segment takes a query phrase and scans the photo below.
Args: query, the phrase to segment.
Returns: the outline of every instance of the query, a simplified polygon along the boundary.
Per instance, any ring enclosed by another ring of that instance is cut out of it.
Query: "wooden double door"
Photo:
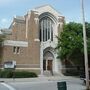
[[[43,70],[46,70],[51,71],[52,69],[53,64],[53,60],[43,60]]]

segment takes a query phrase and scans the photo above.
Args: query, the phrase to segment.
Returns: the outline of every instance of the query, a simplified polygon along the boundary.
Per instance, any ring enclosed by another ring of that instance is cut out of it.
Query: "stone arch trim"
[[[52,47],[48,47],[43,50],[43,54],[46,54],[44,53],[48,51],[51,52],[53,55],[55,53],[55,49]]]
[[[52,59],[53,60],[54,59],[54,55],[51,53],[53,52],[47,51],[43,54],[43,59]]]
[[[45,12],[40,15],[39,16],[39,22],[42,18],[47,17],[49,17],[55,24],[57,22],[57,18],[52,14],[48,12]]]

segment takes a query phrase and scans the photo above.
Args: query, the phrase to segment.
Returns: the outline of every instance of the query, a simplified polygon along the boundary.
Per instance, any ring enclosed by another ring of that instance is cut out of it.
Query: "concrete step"
[[[42,73],[46,76],[52,76],[51,72],[49,71],[45,71]]]
[[[44,71],[43,74],[45,76],[64,76],[60,73],[59,73],[48,71]]]

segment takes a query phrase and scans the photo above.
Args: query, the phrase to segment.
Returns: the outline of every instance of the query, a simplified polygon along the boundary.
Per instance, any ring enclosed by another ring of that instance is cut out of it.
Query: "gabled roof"
[[[49,12],[49,13],[53,14],[58,17],[58,16],[62,16],[63,15],[56,10],[50,5],[42,5],[44,6],[37,7],[34,9],[32,9],[36,11],[40,14],[41,14],[45,12]]]
[[[20,20],[24,21],[25,19],[25,17],[23,16],[15,16],[14,19],[16,20]]]
[[[32,10],[33,11],[35,11],[40,15],[46,12],[48,12],[55,16],[58,20],[59,17],[63,17],[63,15],[56,10],[50,5],[42,5],[44,6],[37,7]],[[23,16],[16,16],[14,17],[12,22],[9,28],[10,30],[14,24],[14,22],[25,22],[25,15]],[[32,11],[28,11],[27,13],[28,13]]]
[[[23,16],[15,16],[13,19],[13,20],[9,28],[10,29],[12,29],[12,27],[15,23],[16,22],[24,22],[25,21],[25,17]]]

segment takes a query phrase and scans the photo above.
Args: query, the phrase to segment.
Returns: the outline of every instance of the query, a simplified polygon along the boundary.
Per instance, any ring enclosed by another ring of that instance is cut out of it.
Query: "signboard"
[[[7,69],[14,69],[16,66],[16,61],[6,61],[8,62],[4,62],[4,68]]]

